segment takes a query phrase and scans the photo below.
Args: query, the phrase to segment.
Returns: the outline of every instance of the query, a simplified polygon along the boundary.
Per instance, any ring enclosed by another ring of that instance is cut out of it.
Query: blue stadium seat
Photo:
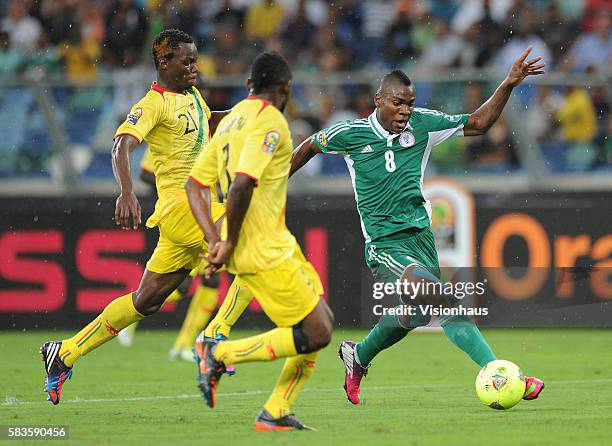
[[[33,96],[30,90],[26,88],[7,88],[2,90],[0,97],[0,134],[2,138],[0,142],[0,176],[11,176],[15,173],[16,163],[20,149],[28,140],[27,130],[30,122],[29,113],[31,106],[34,102]]]
[[[552,173],[561,173],[566,171],[566,161],[568,146],[562,142],[555,140],[548,140],[539,142],[542,155],[543,155],[546,165]]]
[[[324,156],[321,168],[321,173],[324,175],[344,175],[348,173],[347,167],[345,162],[342,156],[338,155]]]
[[[98,180],[111,179],[113,176],[111,161],[111,156],[110,151],[106,152],[100,152],[94,153],[90,164],[86,170],[82,174],[83,179],[88,180]]]

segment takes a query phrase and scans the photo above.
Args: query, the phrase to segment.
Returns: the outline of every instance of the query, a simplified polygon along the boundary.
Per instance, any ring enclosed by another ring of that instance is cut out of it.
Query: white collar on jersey
[[[400,134],[393,134],[384,129],[377,119],[376,114],[376,108],[373,113],[368,117],[368,121],[370,125],[374,130],[377,135],[382,139],[392,140]],[[407,122],[405,129],[413,130],[409,122]]]

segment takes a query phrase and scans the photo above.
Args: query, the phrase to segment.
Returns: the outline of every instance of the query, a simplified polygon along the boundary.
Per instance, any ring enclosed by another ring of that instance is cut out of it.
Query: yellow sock
[[[177,302],[181,300],[183,296],[179,290],[177,289],[176,289],[168,296],[164,302],[164,304],[167,303]]]
[[[227,365],[235,364],[243,362],[262,361],[269,361],[284,357],[293,356],[297,354],[293,338],[293,328],[277,328],[262,334],[238,340],[230,341],[225,341],[218,343],[214,355],[216,359],[222,361]]]
[[[186,348],[191,349],[198,334],[206,325],[212,313],[216,307],[217,299],[217,289],[200,285],[191,299],[188,310],[180,331],[175,341],[173,349],[178,351]]]
[[[71,367],[76,360],[118,335],[119,331],[135,322],[145,318],[135,308],[132,301],[132,292],[114,300],[105,307],[101,314],[71,338],[62,341],[62,346],[59,353],[62,360],[67,366]]]
[[[245,310],[253,298],[253,293],[237,278],[235,278],[228,290],[225,298],[215,317],[207,326],[205,332],[205,336],[214,338],[218,335],[222,335],[228,338],[232,327]]]
[[[272,393],[263,407],[275,418],[279,418],[291,412],[291,406],[297,397],[300,390],[314,372],[319,351],[307,354],[303,354],[287,358],[278,380]]]

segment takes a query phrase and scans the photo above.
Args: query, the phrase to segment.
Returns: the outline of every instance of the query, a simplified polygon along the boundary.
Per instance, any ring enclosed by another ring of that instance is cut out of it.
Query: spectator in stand
[[[230,27],[235,29],[239,29],[243,27],[244,19],[245,16],[243,11],[239,9],[232,6],[231,0],[224,0],[222,6],[218,12],[214,15],[213,20],[214,24],[223,26],[227,28]]]
[[[612,74],[612,38],[610,12],[602,11],[596,17],[594,24],[593,31],[580,35],[572,47],[564,67],[565,70],[579,72],[584,72],[593,67],[600,75],[608,75]]]
[[[388,29],[393,19],[394,11],[390,0],[371,0],[363,3],[362,24],[361,33],[362,37],[359,47],[361,51],[360,56],[363,62],[369,63],[379,61],[382,47],[385,41],[385,37]]]
[[[580,3],[584,2],[584,7],[582,15],[583,21],[582,19],[581,32],[586,33],[592,31],[596,26],[597,17],[602,13],[612,14],[612,2],[609,0],[583,0],[580,2],[577,1],[573,3]]]
[[[329,73],[347,70],[350,62],[348,53],[341,48],[337,38],[336,25],[329,24],[319,28],[314,45],[314,52],[317,56],[316,62],[319,70],[325,73]]]
[[[526,113],[525,126],[531,137],[539,141],[555,139],[556,122],[555,118],[557,111],[563,102],[565,98],[550,86],[546,85],[538,86],[538,91],[535,100],[531,102],[527,108]]]
[[[240,29],[238,29],[224,25],[215,26],[215,38],[212,43],[212,50],[208,52],[213,55],[217,75],[242,75],[248,70],[248,61],[252,60],[253,47],[247,44]],[[240,58],[235,56],[240,54]]]
[[[319,117],[324,128],[334,123],[344,120],[353,120],[358,118],[358,117],[355,111],[349,107],[349,100],[346,94],[341,90],[337,89],[333,89],[325,92],[320,97],[320,101],[319,105],[320,111]]]
[[[458,10],[452,19],[451,25],[451,29],[455,32],[462,34],[473,24],[477,24],[489,19],[497,26],[505,21],[508,12],[514,1],[515,0],[463,0]],[[496,31],[499,32],[499,27]]]
[[[465,110],[475,110],[485,101],[483,85],[475,82],[467,85],[465,89]],[[472,137],[466,139],[467,146],[465,153],[465,159],[466,163],[474,163],[481,152],[485,151],[487,142],[486,134]]]
[[[289,58],[294,60],[299,58],[298,55],[301,50],[311,48],[316,34],[316,27],[308,17],[306,10],[306,0],[299,0],[298,8],[295,17],[285,25],[282,37],[284,44],[284,52]]]
[[[148,29],[144,11],[135,5],[133,0],[115,0],[113,4],[108,8],[106,18],[106,35],[104,45],[104,59],[107,66],[110,70],[116,86],[114,90],[114,101],[113,110],[115,111],[117,120],[123,120],[133,104],[141,98],[146,87],[141,81],[142,69],[140,63],[143,58],[143,48]]]
[[[11,0],[9,5],[8,16],[2,22],[1,30],[9,33],[11,45],[15,48],[26,53],[33,53],[37,46],[37,42],[41,34],[42,28],[39,22],[28,14],[27,7],[27,3],[22,0]]]
[[[4,31],[0,31],[0,76],[5,77],[16,74],[23,66],[27,60],[24,55],[19,49],[11,47],[10,37],[9,33]]]
[[[285,12],[282,6],[274,0],[263,0],[248,8],[245,20],[245,28],[247,36],[252,39],[263,40],[273,37],[279,34],[285,16]]]
[[[444,69],[450,68],[459,65],[460,54],[466,49],[467,43],[458,35],[449,32],[448,23],[441,20],[435,20],[433,23],[436,33],[435,39],[432,44],[427,47],[420,59],[419,63],[428,67]]]
[[[386,36],[386,41],[384,49],[388,64],[392,66],[402,65],[403,61],[412,58],[414,54],[412,42],[412,20],[408,11],[403,9],[399,11],[394,20],[391,24],[388,32]]]
[[[565,18],[562,14],[559,6],[556,1],[551,1],[545,11],[539,29],[539,34],[544,40],[552,53],[554,60],[561,61],[567,52],[569,43],[578,25],[569,18]]]
[[[486,36],[484,36],[479,32],[478,25],[475,24],[470,26],[466,32],[462,36],[463,45],[459,51],[458,56],[455,62],[455,67],[468,68],[482,68],[489,60],[492,53],[492,47]]]
[[[368,85],[359,89],[356,95],[352,97],[351,109],[355,110],[358,118],[368,118],[374,110],[374,105],[372,101],[373,95],[373,91]]]
[[[102,51],[101,44],[104,39],[104,33],[103,22],[100,10],[93,5],[86,2],[79,5],[78,16],[79,18],[74,25],[71,33],[68,39],[59,45],[59,55],[64,61],[66,76],[73,81],[80,81],[95,80],[98,75],[98,67],[100,62]]]
[[[572,86],[568,88],[568,93],[560,107],[557,111],[557,118],[559,119],[561,127],[561,134],[564,141],[570,143],[590,143],[596,135],[597,130],[596,113],[593,103],[588,93],[584,88]]]
[[[295,147],[315,133],[315,130],[309,122],[303,119],[292,120],[290,125],[292,138]],[[303,166],[295,177],[299,178],[303,175],[310,176],[315,176],[321,173],[324,157],[314,157],[310,162]],[[310,165],[312,161],[317,161],[311,165]]]
[[[337,38],[341,46],[349,51],[354,55],[359,54],[361,50],[360,45],[362,36],[363,10],[362,11],[363,4],[357,0],[339,0],[329,7],[329,23],[333,23],[337,25]]]
[[[509,29],[507,42],[499,51],[496,58],[496,67],[504,73],[522,53],[526,47],[532,46],[532,54],[542,57],[546,62],[548,66],[552,66],[554,61],[550,51],[546,44],[535,32],[537,17],[533,9],[524,4],[519,13],[515,12],[508,22]]]
[[[106,62],[112,67],[118,67],[125,68],[132,67],[140,62],[147,33],[147,21],[143,10],[136,6],[133,0],[115,0],[114,4],[108,9],[106,19],[106,39],[104,44]]]
[[[461,1],[459,0],[429,0],[431,16],[450,24],[451,21],[459,9]]]
[[[518,158],[510,138],[510,134],[507,122],[503,113],[500,118],[491,128],[487,134],[475,137],[469,139],[465,155],[467,164],[483,172],[488,172],[513,169],[518,166]],[[466,88],[466,110],[476,110],[482,102],[484,97],[483,85],[478,83],[471,83]]]
[[[57,45],[67,39],[71,30],[71,27],[75,20],[75,15],[77,8],[76,4],[79,0],[43,0],[35,5],[39,7],[36,12],[36,16],[39,20],[43,28],[48,34],[51,44]]]
[[[489,64],[489,63],[503,43],[503,33],[499,31],[502,25],[493,16],[491,1],[484,1],[482,7],[482,15],[480,20],[469,26],[463,35],[468,40],[477,46],[477,54],[474,63],[474,67],[483,67]]]
[[[431,26],[431,20],[427,3],[416,1],[406,3],[405,0],[400,3],[400,7],[405,7],[412,2],[412,6],[408,9],[412,18],[413,27],[412,28],[412,44],[416,55],[421,55],[429,45],[433,43],[435,39],[435,30],[433,26]]]

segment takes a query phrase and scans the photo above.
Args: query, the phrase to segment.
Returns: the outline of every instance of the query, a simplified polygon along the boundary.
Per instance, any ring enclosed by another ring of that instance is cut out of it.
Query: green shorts
[[[424,228],[414,228],[382,238],[366,244],[365,249],[366,263],[377,279],[384,281],[394,281],[401,278],[406,268],[413,264],[417,264],[425,268],[440,279],[440,270],[432,230],[428,227]]]

